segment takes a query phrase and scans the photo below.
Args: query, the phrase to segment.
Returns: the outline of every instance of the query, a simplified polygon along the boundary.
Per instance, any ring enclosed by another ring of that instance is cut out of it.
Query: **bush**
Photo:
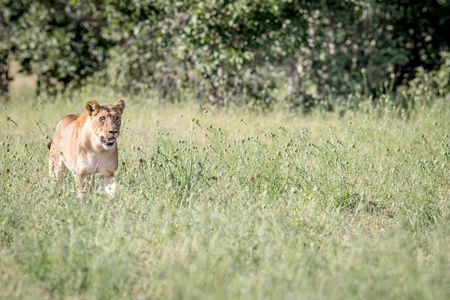
[[[416,78],[411,81],[409,91],[416,96],[426,100],[431,101],[435,98],[436,95],[443,97],[447,99],[450,97],[450,52],[442,52],[441,55],[444,60],[439,69],[435,70],[428,71],[423,67],[417,68]]]
[[[450,2],[430,0],[421,3],[411,0],[380,1],[376,0],[344,1],[269,0],[259,1],[242,0],[234,1],[221,0],[210,2],[182,0],[173,3],[163,0],[97,1],[75,0],[68,3],[61,1],[8,1],[0,5],[2,12],[1,26],[4,32],[15,32],[2,46],[6,54],[13,53],[23,69],[38,74],[38,82],[49,89],[84,86],[89,81],[94,84],[111,86],[121,91],[130,92],[156,90],[162,98],[176,100],[188,96],[222,106],[228,102],[241,103],[254,103],[263,106],[279,101],[308,106],[310,97],[315,100],[357,93],[378,97],[413,79],[416,69],[421,66],[427,70],[436,70],[443,61],[440,52],[449,50],[447,29],[449,25]],[[396,79],[393,86],[388,78],[392,75]]]

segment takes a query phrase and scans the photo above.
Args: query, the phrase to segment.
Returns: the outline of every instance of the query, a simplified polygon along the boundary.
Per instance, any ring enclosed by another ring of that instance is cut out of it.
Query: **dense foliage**
[[[11,75],[7,67],[13,57],[20,62],[23,70],[37,74],[39,91],[41,86],[49,89],[75,87],[91,82],[111,86],[123,91],[157,90],[162,97],[180,98],[181,92],[212,103],[252,101],[262,104],[284,99],[299,105],[308,105],[314,99],[355,92],[371,95],[381,95],[394,84],[405,84],[414,78],[417,67],[430,71],[438,69],[443,61],[441,53],[449,50],[450,1],[378,0],[315,1],[297,0],[230,1],[226,0],[210,1],[185,0],[175,1],[158,0],[98,1],[74,0],[68,2],[60,0],[5,0],[0,5],[0,84],[2,91],[6,92]]]

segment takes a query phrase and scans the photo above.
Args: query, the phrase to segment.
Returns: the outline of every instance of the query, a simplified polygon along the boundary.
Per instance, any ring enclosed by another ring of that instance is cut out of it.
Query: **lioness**
[[[116,189],[116,184],[113,177],[118,165],[118,151],[116,139],[120,136],[121,116],[125,107],[125,100],[119,99],[112,106],[108,104],[103,104],[99,105],[96,100],[88,100],[85,106],[86,111],[79,115],[67,115],[58,122],[53,139],[48,145],[50,151],[49,158],[49,172],[50,176],[56,179],[59,185],[64,174],[69,169],[74,175],[78,189],[77,193],[82,199],[86,191],[84,189],[85,179],[89,179],[92,174],[99,173],[103,173],[103,185],[108,195],[114,196]]]

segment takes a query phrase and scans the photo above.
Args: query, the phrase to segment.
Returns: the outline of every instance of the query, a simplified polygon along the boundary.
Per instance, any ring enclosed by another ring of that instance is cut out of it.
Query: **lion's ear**
[[[125,103],[123,99],[119,99],[114,103],[114,107],[118,109],[120,112],[120,114],[122,114],[125,107]]]
[[[89,114],[91,116],[95,116],[99,111],[100,107],[96,100],[90,100],[86,102],[86,110]]]

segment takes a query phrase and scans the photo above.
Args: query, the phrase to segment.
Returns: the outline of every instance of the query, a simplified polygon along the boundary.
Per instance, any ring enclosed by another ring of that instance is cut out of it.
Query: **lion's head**
[[[114,105],[104,104],[99,105],[96,100],[91,100],[87,101],[86,106],[87,111],[93,127],[92,133],[94,134],[94,139],[98,138],[97,142],[101,143],[104,149],[110,149],[116,144],[116,140],[119,136],[120,132],[121,120],[121,116],[125,107],[125,102],[121,98],[114,103]]]

